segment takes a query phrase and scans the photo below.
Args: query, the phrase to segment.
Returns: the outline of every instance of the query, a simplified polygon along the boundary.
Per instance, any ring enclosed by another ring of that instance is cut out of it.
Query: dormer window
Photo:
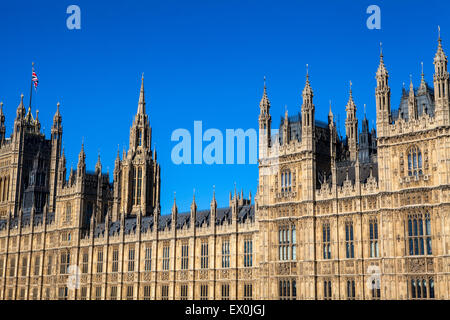
[[[422,155],[420,150],[416,145],[409,150],[408,157],[408,175],[411,176],[415,176],[422,175],[423,174],[422,167]]]

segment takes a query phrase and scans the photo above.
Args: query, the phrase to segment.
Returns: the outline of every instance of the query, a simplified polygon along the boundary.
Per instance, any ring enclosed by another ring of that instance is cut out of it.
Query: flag
[[[34,72],[34,67],[32,70],[32,80],[35,90],[37,89],[38,84],[38,80],[35,70]]]

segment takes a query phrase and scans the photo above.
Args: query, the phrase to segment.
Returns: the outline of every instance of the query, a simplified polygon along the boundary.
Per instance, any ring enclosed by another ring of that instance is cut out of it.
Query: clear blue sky
[[[305,63],[310,65],[311,84],[315,92],[316,119],[326,120],[330,98],[343,128],[349,80],[353,82],[353,93],[360,119],[363,115],[363,103],[367,104],[367,116],[375,120],[374,78],[379,58],[379,41],[383,42],[385,61],[390,74],[393,108],[397,108],[403,82],[409,83],[409,74],[413,74],[415,85],[419,85],[420,61],[424,62],[427,82],[432,83],[433,59],[437,45],[437,25],[441,26],[444,49],[450,49],[449,1],[422,1],[350,1],[214,0],[192,1],[84,1],[4,1],[0,2],[0,101],[4,102],[8,137],[11,132],[19,97],[22,92],[28,105],[31,61],[35,61],[40,83],[33,105],[33,113],[38,107],[42,125],[49,134],[56,103],[60,100],[64,131],[63,137],[69,166],[76,163],[81,141],[84,135],[88,169],[93,169],[100,149],[104,171],[108,166],[112,175],[117,144],[128,146],[129,131],[137,106],[141,72],[145,72],[147,106],[162,173],[162,187],[161,204],[163,213],[170,212],[175,190],[180,211],[189,210],[194,187],[199,208],[208,208],[214,184],[219,206],[228,206],[228,194],[235,186],[255,195],[257,183],[257,165],[173,165],[170,158],[171,150],[175,143],[170,141],[172,130],[179,128],[193,129],[193,120],[202,120],[204,129],[256,128],[264,74],[267,78],[268,93],[272,104],[273,127],[277,127],[286,104],[290,114],[299,112],[301,103],[301,91],[304,85]],[[66,25],[66,9],[71,3],[81,7],[81,30],[67,30]],[[366,26],[366,9],[371,3],[381,7],[381,30],[369,30]]]

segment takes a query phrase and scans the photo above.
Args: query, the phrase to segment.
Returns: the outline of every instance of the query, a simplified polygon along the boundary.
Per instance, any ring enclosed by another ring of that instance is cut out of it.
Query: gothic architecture
[[[231,193],[227,207],[219,208],[213,192],[210,208],[198,211],[194,195],[189,213],[179,213],[175,199],[170,213],[162,216],[160,205],[160,167],[151,144],[151,128],[145,105],[143,77],[136,116],[132,124],[128,151],[117,155],[112,179],[102,171],[100,156],[93,172],[86,170],[84,149],[82,144],[76,169],[71,168],[67,178],[65,156],[62,147],[62,120],[58,103],[49,140],[41,131],[39,118],[26,111],[22,95],[11,136],[7,138],[2,104],[0,111],[0,299],[368,299],[450,299],[450,105],[447,60],[440,39],[434,60],[435,70],[433,88],[425,82],[423,72],[419,87],[415,89],[412,78],[408,93],[404,87],[398,110],[391,109],[391,94],[382,52],[376,76],[376,128],[369,129],[369,122],[364,115],[360,132],[351,87],[346,107],[345,138],[339,136],[330,105],[327,123],[315,119],[314,93],[307,73],[300,112],[292,116],[286,111],[277,134],[271,134],[270,104],[265,84],[259,112],[259,173],[258,188],[253,205],[251,195],[246,200],[242,191]]]

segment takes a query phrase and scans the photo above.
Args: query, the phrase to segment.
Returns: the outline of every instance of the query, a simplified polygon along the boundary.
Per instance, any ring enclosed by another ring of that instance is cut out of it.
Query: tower
[[[381,48],[380,53],[380,61],[378,69],[376,74],[377,86],[375,91],[377,112],[376,113],[376,121],[377,129],[379,137],[382,137],[388,133],[387,131],[391,121],[390,94],[390,88],[388,83],[389,75],[384,64],[383,53]]]
[[[264,87],[263,94],[262,98],[260,102],[259,128],[259,159],[266,157],[268,154],[268,149],[270,148],[271,130],[270,102],[267,95],[265,77],[264,78]]]
[[[411,121],[416,120],[418,116],[417,103],[414,90],[412,79],[412,76],[411,76],[409,93],[408,100],[408,117],[409,121]]]
[[[5,126],[5,117],[3,111],[3,102],[0,102],[0,146],[3,145],[5,138],[6,127]]]
[[[151,129],[148,116],[146,113],[146,106],[144,88],[144,77],[142,74],[141,83],[137,112],[130,130],[129,147],[127,154],[121,161],[116,159],[115,178],[123,181],[121,182],[115,180],[115,185],[120,184],[122,191],[120,198],[120,213],[135,214],[142,212],[143,216],[151,214],[159,203],[160,177],[160,169],[159,165],[156,161],[156,151],[151,151]],[[116,195],[117,201],[119,196],[120,195]]]
[[[357,143],[358,125],[358,121],[356,117],[356,106],[353,99],[352,94],[352,83],[350,83],[349,99],[346,108],[346,119],[345,123],[346,129],[346,135],[347,137],[350,156],[350,161],[356,161],[357,156]]]
[[[435,69],[434,80],[435,109],[435,116],[436,120],[439,125],[449,125],[449,111],[450,113],[449,104],[449,74],[447,68],[447,57],[444,52],[442,46],[442,41],[439,33],[438,44],[438,48],[434,60]]]
[[[306,81],[305,86],[302,93],[303,103],[301,108],[302,118],[302,143],[305,149],[315,152],[315,145],[314,141],[315,135],[315,108],[313,102],[313,91],[310,85],[309,78],[309,73],[307,69],[306,77]]]
[[[53,118],[53,122],[51,130],[51,151],[50,166],[49,189],[49,208],[50,212],[54,212],[56,200],[57,188],[57,181],[60,157],[61,155],[62,131],[62,118],[59,110],[60,104],[58,101],[57,105],[57,109]]]

